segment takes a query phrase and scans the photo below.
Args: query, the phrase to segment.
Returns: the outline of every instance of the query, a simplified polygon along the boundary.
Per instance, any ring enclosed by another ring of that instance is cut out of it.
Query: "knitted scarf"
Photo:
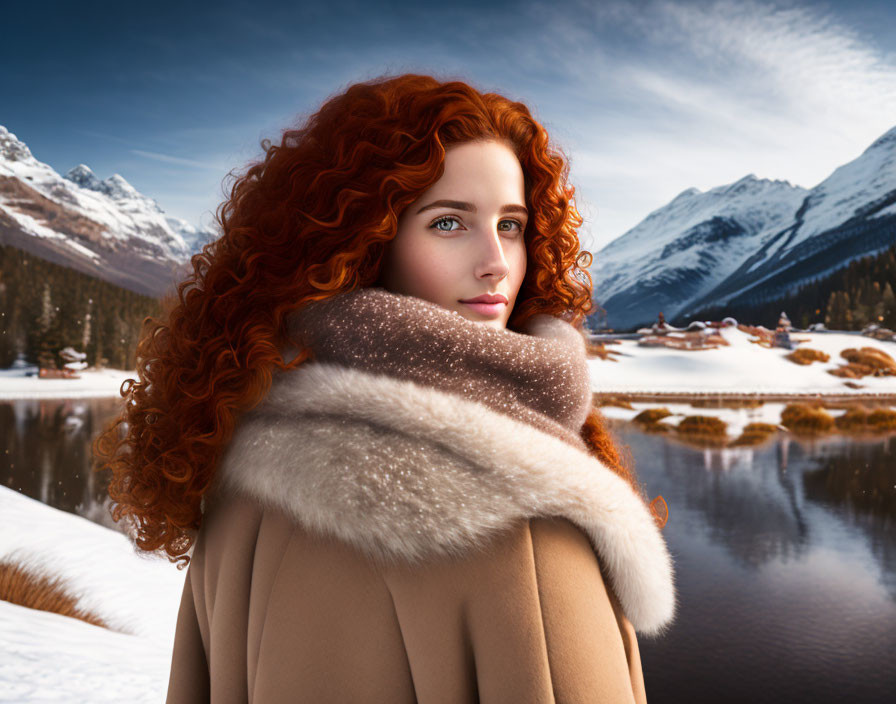
[[[481,324],[432,302],[416,297],[394,293],[379,287],[359,289],[306,305],[290,317],[289,330],[301,339],[316,361],[352,367],[363,371],[412,381],[478,402],[564,440],[583,450],[586,446],[578,433],[592,408],[592,397],[583,335],[563,319],[546,314],[535,315],[526,322],[522,333]]]
[[[276,373],[266,398],[243,415],[221,460],[209,501],[219,491],[241,494],[285,514],[307,529],[341,539],[378,564],[410,563],[466,555],[518,521],[559,515],[573,522],[587,535],[628,619],[639,633],[658,634],[672,621],[676,607],[671,556],[651,513],[629,483],[588,452],[579,432],[592,406],[584,339],[566,320],[545,314],[532,317],[521,332],[484,325],[430,302],[372,286],[304,305],[287,318],[292,338],[311,351],[311,356],[294,370]],[[284,349],[287,360],[298,350]]]

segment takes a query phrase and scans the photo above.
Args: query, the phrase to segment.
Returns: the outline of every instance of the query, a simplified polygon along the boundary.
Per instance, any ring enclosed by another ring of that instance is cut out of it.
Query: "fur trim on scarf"
[[[562,515],[580,527],[589,537],[625,613],[637,632],[658,635],[673,620],[676,608],[672,561],[664,540],[647,507],[624,480],[590,454],[538,428],[469,399],[412,381],[341,365],[310,360],[291,372],[280,374],[264,402],[244,415],[220,464],[217,481],[223,490],[241,493],[287,513],[305,527],[340,538],[378,562],[415,562],[442,555],[459,555],[521,519]]]

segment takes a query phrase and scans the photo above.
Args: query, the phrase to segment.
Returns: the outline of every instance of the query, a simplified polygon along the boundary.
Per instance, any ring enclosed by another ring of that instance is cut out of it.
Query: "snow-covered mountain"
[[[51,167],[35,158],[25,144],[0,124],[0,243],[11,245],[53,262],[67,266],[146,295],[159,296],[184,277],[191,256],[217,234],[197,228],[185,221],[166,215],[156,201],[140,193],[118,173],[101,180],[83,163],[61,176]]]
[[[896,126],[873,142],[858,158],[836,169],[830,176],[809,191],[784,181],[760,179],[751,174],[734,183],[703,192],[691,187],[598,252],[591,270],[598,302],[607,312],[607,324],[618,329],[653,322],[660,310],[671,320],[713,305],[760,302],[781,296],[806,282],[847,265],[853,259],[880,251],[896,241]]]

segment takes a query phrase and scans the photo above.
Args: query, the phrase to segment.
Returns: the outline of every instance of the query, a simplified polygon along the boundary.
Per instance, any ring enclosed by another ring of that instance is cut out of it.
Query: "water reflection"
[[[896,599],[894,595],[894,463],[893,438],[864,443],[836,436],[805,442],[786,435],[763,447],[702,450],[691,448],[626,424],[612,423],[618,438],[630,447],[639,475],[651,497],[663,493],[671,513],[664,533],[676,564],[679,600],[678,619],[663,639],[639,639],[649,701],[742,701],[885,702],[896,688]]]
[[[29,399],[0,402],[0,435],[4,452],[0,462],[0,480],[6,486],[54,507],[76,514],[117,530],[122,528],[110,518],[106,490],[109,472],[91,472],[90,444],[105,424],[118,414],[123,399],[114,398]]]
[[[664,446],[664,472],[666,480],[675,483],[679,504],[695,514],[699,522],[694,528],[705,534],[709,540],[725,547],[732,558],[743,565],[758,568],[770,560],[795,558],[804,553],[808,530],[798,496],[774,445],[758,448],[687,449],[677,444]],[[695,472],[695,465],[705,470]]]
[[[892,599],[896,602],[896,494],[896,464],[892,438],[886,443],[873,442],[853,443],[819,458],[817,469],[803,473],[804,492],[809,499],[824,506],[846,523],[863,534],[870,550],[881,567],[883,579]]]
[[[763,446],[699,450],[624,423],[611,423],[619,440],[630,447],[638,474],[651,497],[662,493],[671,512],[664,533],[675,563],[679,606],[676,622],[661,639],[639,638],[649,702],[828,701],[881,702],[896,690],[896,466],[893,438],[871,441],[834,437],[804,442],[786,434]],[[90,441],[119,412],[121,398],[0,402],[0,429],[3,451],[0,481],[34,498],[116,529],[106,507],[106,476],[90,472]]]

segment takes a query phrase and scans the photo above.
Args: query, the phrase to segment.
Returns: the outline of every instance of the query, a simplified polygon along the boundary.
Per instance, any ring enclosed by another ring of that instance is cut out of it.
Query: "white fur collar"
[[[660,529],[628,483],[592,456],[551,435],[473,401],[410,381],[328,363],[308,361],[294,371],[278,374],[265,401],[242,417],[217,473],[222,489],[242,493],[286,512],[303,525],[341,538],[375,560],[416,562],[428,556],[459,554],[521,518],[560,515],[581,527],[591,539],[627,617],[639,633],[659,635],[674,618],[676,603],[672,561]]]

